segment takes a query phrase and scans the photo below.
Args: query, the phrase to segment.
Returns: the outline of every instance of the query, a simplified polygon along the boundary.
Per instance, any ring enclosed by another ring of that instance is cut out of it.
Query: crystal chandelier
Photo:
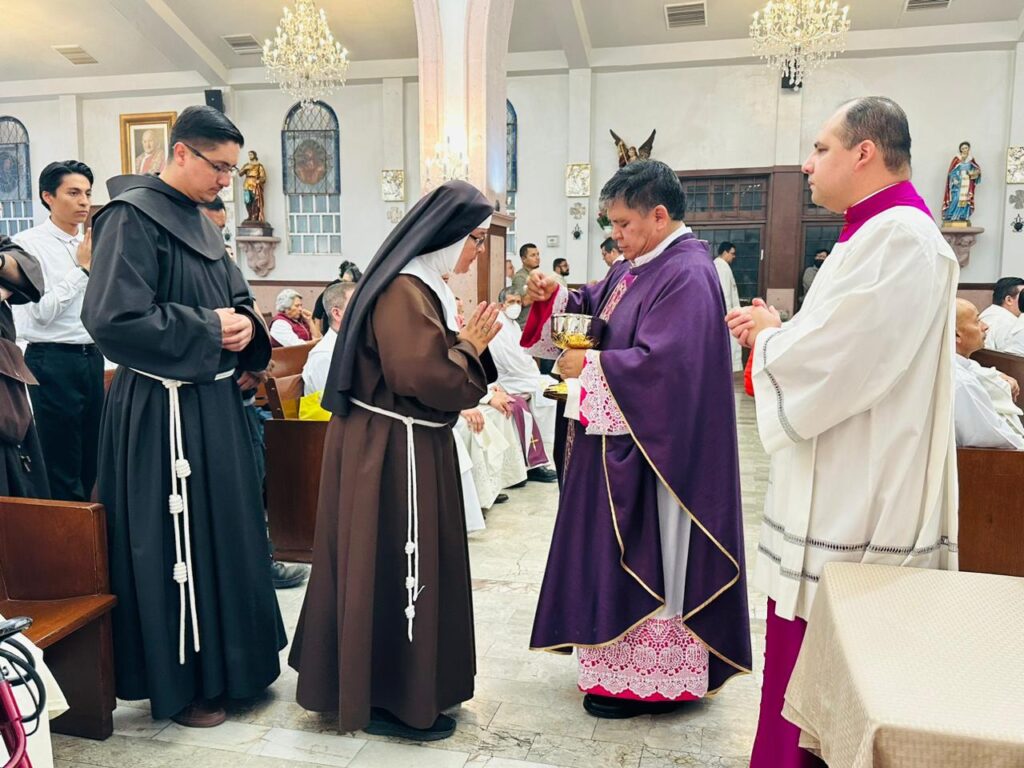
[[[426,187],[428,191],[434,189],[447,181],[458,180],[467,180],[469,175],[468,159],[463,152],[453,148],[450,139],[446,138],[446,142],[435,145],[435,155],[426,161]]]
[[[277,83],[281,89],[301,103],[304,108],[325,96],[344,83],[349,64],[347,51],[335,39],[329,28],[324,10],[317,11],[312,0],[296,0],[294,13],[286,5],[274,41],[266,39],[263,50],[263,57],[267,79]]]
[[[846,34],[849,29],[848,7],[840,8],[835,0],[776,0],[768,2],[761,11],[755,12],[750,29],[755,54],[761,57],[770,68],[777,69],[794,84],[799,89],[806,74],[817,68],[826,60],[844,51],[846,46]]]

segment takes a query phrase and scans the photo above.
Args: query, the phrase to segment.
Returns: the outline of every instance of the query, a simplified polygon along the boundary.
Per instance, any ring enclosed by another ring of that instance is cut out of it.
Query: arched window
[[[305,108],[298,103],[288,112],[282,132],[283,191],[287,199],[289,252],[299,254],[341,254],[340,180],[338,155],[339,143],[338,121],[334,112],[328,105],[318,101]]]
[[[514,217],[516,206],[516,199],[518,176],[517,146],[518,142],[518,121],[516,112],[511,102],[506,100],[506,149],[507,171],[507,186],[506,209],[508,214]],[[506,247],[509,252],[514,252],[516,247],[515,223],[507,233],[506,240]]]
[[[13,117],[3,116],[0,120],[0,234],[10,236],[33,226],[31,171],[29,153],[29,135],[23,124]]]

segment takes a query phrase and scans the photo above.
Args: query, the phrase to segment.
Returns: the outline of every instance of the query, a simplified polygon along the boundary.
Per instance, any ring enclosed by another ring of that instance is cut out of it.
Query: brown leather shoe
[[[172,716],[172,720],[182,726],[193,728],[208,728],[218,726],[226,721],[226,712],[218,703],[197,699],[177,713]]]

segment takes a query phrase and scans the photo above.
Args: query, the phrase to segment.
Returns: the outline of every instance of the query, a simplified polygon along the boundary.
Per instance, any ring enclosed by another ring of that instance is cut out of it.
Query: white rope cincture
[[[184,442],[179,389],[184,385],[192,383],[158,376],[136,369],[131,369],[136,373],[162,383],[168,394],[168,421],[171,493],[168,498],[168,510],[172,517],[175,543],[175,562],[172,569],[172,578],[179,586],[179,665],[185,665],[185,642],[186,602],[190,611],[194,651],[200,652],[200,642],[193,570],[187,478],[191,475],[191,467],[184,455]],[[219,373],[215,378],[216,382],[234,375],[232,370]]]
[[[420,426],[432,428],[444,428],[446,424],[427,421],[405,416],[364,403],[354,398],[349,398],[352,403],[368,411],[402,422],[406,428],[407,492],[407,538],[404,550],[407,561],[407,572],[405,582],[407,594],[407,605],[404,612],[407,620],[408,641],[412,643],[415,612],[415,603],[424,588],[419,585],[419,530],[417,470],[415,457],[414,426]]]

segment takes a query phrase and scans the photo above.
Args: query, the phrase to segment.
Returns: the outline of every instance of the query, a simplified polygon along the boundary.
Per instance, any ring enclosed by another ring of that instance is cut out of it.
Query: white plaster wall
[[[618,169],[617,151],[608,130],[613,130],[629,144],[638,146],[657,128],[653,157],[679,170],[774,166],[776,116],[779,93],[777,77],[761,66],[741,65],[638,72],[602,73],[595,74],[594,89],[592,178],[590,279],[604,275],[606,268],[600,257],[599,244],[608,236],[597,227],[595,219],[601,185]]]
[[[339,156],[341,187],[342,253],[326,255],[292,255],[287,252],[287,226],[286,203],[282,185],[281,131],[287,114],[294,102],[280,91],[266,89],[234,92],[235,111],[232,117],[246,137],[246,149],[255,149],[267,170],[268,178],[265,190],[268,221],[282,241],[278,247],[276,267],[266,279],[328,281],[336,277],[339,261],[349,259],[365,267],[387,232],[385,206],[380,193],[380,172],[383,168],[383,152],[381,138],[382,86],[378,84],[346,85],[325,100],[336,113],[339,124]],[[246,216],[239,189],[235,189],[238,222]]]
[[[91,167],[94,175],[93,202],[103,204],[109,200],[106,183],[109,178],[122,174],[120,138],[120,114],[176,111],[179,115],[186,107],[205,104],[202,90],[194,93],[153,95],[87,99],[81,100],[81,115],[83,156],[81,160]]]
[[[17,103],[0,103],[0,116],[11,116],[22,122],[28,132],[30,144],[29,148],[32,179],[33,215],[37,224],[46,220],[48,214],[38,197],[38,179],[40,171],[49,163],[58,159],[70,159],[56,156],[63,144],[59,122],[59,108],[57,99]]]
[[[836,60],[810,78],[803,92],[803,134],[801,143],[804,155],[808,154],[819,127],[844,100],[863,95],[887,96],[897,101],[906,111],[911,129],[914,182],[935,216],[940,216],[947,167],[962,140],[971,141],[972,151],[983,171],[982,183],[977,187],[977,207],[971,223],[986,228],[972,251],[970,264],[961,271],[960,282],[994,282],[1000,275],[1004,236],[1004,217],[1005,170],[1013,60],[1013,51],[987,51],[876,58]]]
[[[568,118],[567,109],[569,90],[567,74],[508,78],[507,94],[518,116],[518,184],[515,227],[517,247],[528,242],[536,243],[541,252],[541,268],[549,273],[553,259],[565,256],[566,206],[564,174],[567,157]],[[559,247],[550,249],[546,244],[547,235],[558,235]],[[511,259],[517,270],[521,265],[517,254]]]

